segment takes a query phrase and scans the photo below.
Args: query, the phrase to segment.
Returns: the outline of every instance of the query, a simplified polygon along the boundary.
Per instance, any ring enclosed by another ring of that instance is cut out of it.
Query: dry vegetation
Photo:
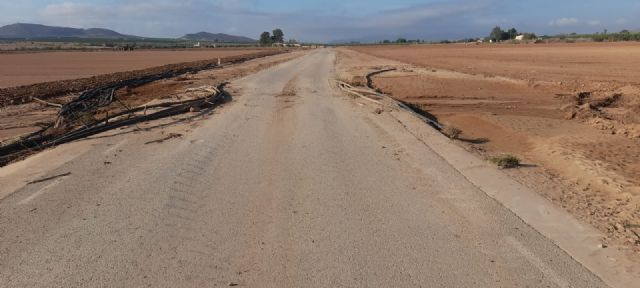
[[[489,161],[494,164],[503,169],[516,168],[520,166],[520,160],[518,157],[508,154],[504,154],[502,155],[498,155],[489,157]]]

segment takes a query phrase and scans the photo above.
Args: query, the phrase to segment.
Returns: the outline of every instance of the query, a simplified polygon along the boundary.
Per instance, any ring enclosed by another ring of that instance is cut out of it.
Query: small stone
[[[238,284],[236,283],[230,282],[229,281],[228,286],[238,286]]]
[[[570,111],[566,113],[565,112],[564,119],[567,120],[571,120],[575,118],[577,114],[577,112],[575,111]]]

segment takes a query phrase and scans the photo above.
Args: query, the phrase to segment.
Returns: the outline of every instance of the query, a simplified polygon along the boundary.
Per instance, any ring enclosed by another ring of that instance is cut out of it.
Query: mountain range
[[[181,39],[197,41],[208,41],[228,43],[251,43],[258,41],[247,37],[231,35],[228,34],[218,33],[198,32],[200,33],[187,34],[180,38]]]
[[[43,38],[97,38],[116,39],[139,38],[135,36],[125,35],[108,29],[98,28],[82,29],[76,28],[62,27],[48,26],[37,24],[17,23],[0,27],[0,38],[40,39]]]
[[[48,26],[39,24],[17,23],[0,27],[0,39],[35,39],[58,38],[89,38],[112,39],[139,39],[143,37],[122,34],[112,30],[101,28],[92,28],[88,29]],[[257,41],[247,37],[231,35],[219,33],[198,32],[200,33],[187,34],[178,39],[197,41],[208,41],[226,43],[252,43]]]

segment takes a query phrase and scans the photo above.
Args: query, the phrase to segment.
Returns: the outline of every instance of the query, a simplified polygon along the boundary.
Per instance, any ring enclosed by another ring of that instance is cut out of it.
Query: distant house
[[[523,41],[524,39],[524,35],[519,35],[515,37],[515,40],[519,41]]]
[[[199,42],[196,43],[196,45],[195,43],[193,47],[197,48],[201,47],[201,43]]]

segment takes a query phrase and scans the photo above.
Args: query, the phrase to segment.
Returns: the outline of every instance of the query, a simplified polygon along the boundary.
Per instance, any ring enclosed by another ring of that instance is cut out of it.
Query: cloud
[[[441,19],[449,17],[453,17],[476,13],[488,7],[493,1],[456,1],[452,2],[440,2],[418,5],[402,9],[398,9],[382,11],[365,19],[358,19],[363,23],[362,27],[381,28],[397,28],[411,26],[426,21]]]
[[[628,22],[626,18],[620,18],[616,20],[616,24],[627,24]]]
[[[118,30],[124,33],[148,36],[178,36],[186,31],[193,32],[189,27],[193,27],[197,23],[210,23],[212,19],[216,19],[216,13],[230,10],[235,8],[226,8],[206,1],[188,0],[173,1],[167,0],[158,0],[139,2],[121,1],[117,0],[109,4],[104,4],[69,2],[48,5],[39,11],[40,20],[46,24],[88,28],[93,27],[109,28]],[[227,0],[225,3],[234,3],[239,1]],[[236,6],[229,4],[229,7]]]
[[[587,24],[590,26],[599,26],[603,23],[599,20],[590,20],[592,21],[588,21]]]
[[[44,19],[51,19],[58,25],[80,27],[96,23],[100,23],[105,16],[109,16],[106,9],[100,9],[95,5],[71,2],[65,2],[58,4],[50,4],[40,11],[40,16]],[[78,20],[80,15],[92,15],[80,21]],[[92,20],[90,21],[84,21],[86,20]]]
[[[560,19],[553,20],[549,22],[549,26],[561,27],[570,26],[574,26],[578,24],[579,24],[579,20],[576,18],[558,18]]]
[[[123,0],[112,0],[107,4],[70,1],[47,5],[39,11],[39,21],[45,24],[88,28],[93,27],[101,27],[113,29],[126,34],[162,37],[174,37],[193,32],[202,31],[233,33],[256,38],[259,33],[277,27],[283,28],[288,35],[299,40],[328,41],[339,39],[394,37],[436,37],[444,39],[452,35],[470,36],[478,26],[474,19],[479,18],[491,7],[499,7],[504,0],[469,0],[443,1],[415,5],[401,9],[375,10],[368,13],[331,13],[320,13],[314,10],[258,10],[257,0],[150,0],[142,2]],[[452,33],[443,31],[446,29],[460,29]],[[472,29],[463,29],[464,24]]]

